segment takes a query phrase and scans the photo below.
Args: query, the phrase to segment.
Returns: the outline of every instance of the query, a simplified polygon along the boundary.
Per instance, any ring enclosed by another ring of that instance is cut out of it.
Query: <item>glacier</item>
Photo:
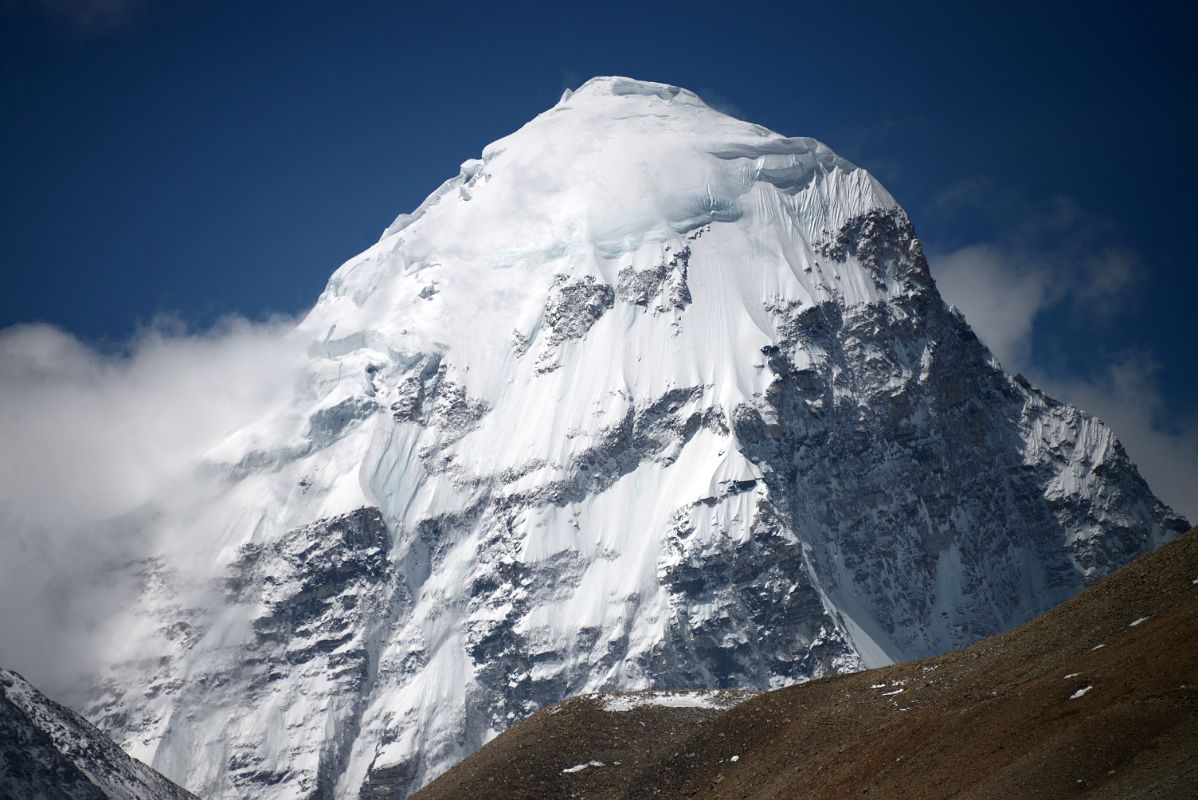
[[[120,520],[155,532],[156,548],[125,569],[141,587],[81,709],[130,753],[205,798],[403,798],[521,717],[577,692],[694,688],[758,690],[953,649],[1026,621],[1112,569],[1187,529],[1186,522],[1155,498],[1107,425],[1004,371],[958,312],[941,301],[908,215],[873,177],[811,138],[789,138],[718,112],[681,87],[615,77],[594,78],[513,134],[488,146],[413,212],[399,215],[375,244],[340,267],[290,338],[308,354],[300,376],[263,418],[196,455],[205,493]]]

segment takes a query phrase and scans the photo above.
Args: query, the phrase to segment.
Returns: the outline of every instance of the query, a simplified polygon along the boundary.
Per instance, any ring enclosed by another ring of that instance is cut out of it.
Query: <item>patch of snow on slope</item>
[[[685,692],[652,692],[621,694],[610,694],[601,696],[603,710],[610,712],[625,712],[649,706],[680,708],[697,708],[723,710],[750,699],[753,695],[745,692],[730,692],[719,690],[706,691],[701,690]]]

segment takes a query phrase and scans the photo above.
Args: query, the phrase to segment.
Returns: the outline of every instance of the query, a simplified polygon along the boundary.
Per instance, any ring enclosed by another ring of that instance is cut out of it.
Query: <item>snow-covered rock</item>
[[[172,783],[149,767],[129,757],[117,745],[78,714],[50,700],[15,672],[0,669],[0,797],[16,800],[196,800],[193,796]]]
[[[304,376],[271,415],[206,452],[201,469],[220,489],[188,513],[141,515],[172,544],[137,565],[143,595],[98,681],[86,712],[135,754],[207,798],[402,797],[532,710],[578,692],[691,687],[760,689],[955,648],[1022,622],[1187,526],[1154,497],[1106,425],[1005,373],[959,315],[940,300],[908,217],[875,179],[812,139],[789,138],[718,113],[685,89],[622,78],[596,78],[484,153],[340,269],[294,334],[311,353]]]

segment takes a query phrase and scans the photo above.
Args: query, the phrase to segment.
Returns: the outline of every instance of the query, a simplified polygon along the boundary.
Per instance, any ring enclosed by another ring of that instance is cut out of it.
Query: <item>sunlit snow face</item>
[[[811,139],[789,139],[713,111],[688,91],[619,79],[596,79],[470,161],[411,214],[402,214],[374,247],[342,266],[300,329],[324,348],[340,351],[359,342],[398,361],[440,346],[454,351],[457,368],[470,368],[472,383],[488,395],[515,337],[532,337],[541,322],[545,298],[559,275],[588,276],[612,286],[623,267],[649,268],[686,246],[687,237],[712,224],[727,240],[721,255],[735,273],[748,264],[759,264],[766,275],[779,260],[791,260],[785,270],[811,274],[810,241],[870,208],[894,208],[894,200],[870,177]],[[833,276],[798,275],[795,280],[847,295],[847,303],[874,297],[868,282],[852,278],[834,286]],[[795,291],[768,278],[746,288],[752,306]],[[790,229],[780,241],[773,231],[782,219]]]

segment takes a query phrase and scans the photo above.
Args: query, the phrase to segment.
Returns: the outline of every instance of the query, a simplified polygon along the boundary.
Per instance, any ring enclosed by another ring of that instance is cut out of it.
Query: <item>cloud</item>
[[[1058,362],[1039,357],[1055,343],[1037,335],[1037,321],[1052,316],[1077,332],[1111,325],[1127,307],[1137,302],[1136,286],[1145,269],[1139,259],[1127,249],[1101,245],[1087,236],[1060,239],[1051,246],[1040,244],[1040,231],[1067,229],[1082,217],[1066,203],[1060,203],[1054,220],[1026,225],[1020,244],[974,244],[928,258],[944,301],[958,307],[980,338],[1006,368],[1022,373],[1053,396],[1074,404],[1110,424],[1156,495],[1191,520],[1198,520],[1198,419],[1171,419],[1157,378],[1160,368],[1150,351],[1133,343],[1125,343],[1112,354],[1104,371],[1095,374],[1073,375]]]
[[[190,334],[177,324],[160,321],[116,353],[102,352],[49,325],[21,325],[0,331],[0,534],[0,664],[23,671],[50,691],[62,690],[87,671],[92,648],[99,646],[105,624],[136,587],[107,584],[108,568],[145,558],[154,549],[149,525],[128,524],[155,504],[183,504],[204,488],[194,469],[199,454],[221,438],[257,419],[293,385],[302,358],[297,344],[285,334],[293,323],[283,319],[257,324],[233,318],[202,334]]]
[[[931,254],[930,261],[939,291],[946,301],[961,308],[974,330],[1003,364],[1020,370],[1032,361],[1034,325],[1039,316],[1050,313],[1070,315],[1078,325],[1108,322],[1135,302],[1135,285],[1145,271],[1139,259],[1128,250],[1109,246],[1087,254],[1073,244],[1050,251],[985,243],[969,245],[945,254]]]
[[[1033,327],[1036,316],[1050,304],[1053,292],[1050,276],[1038,266],[1013,261],[999,248],[989,243],[969,246],[939,257],[933,257],[934,274],[939,290],[946,301],[962,310],[973,329],[999,360],[1006,365],[1026,364],[1029,360]]]

